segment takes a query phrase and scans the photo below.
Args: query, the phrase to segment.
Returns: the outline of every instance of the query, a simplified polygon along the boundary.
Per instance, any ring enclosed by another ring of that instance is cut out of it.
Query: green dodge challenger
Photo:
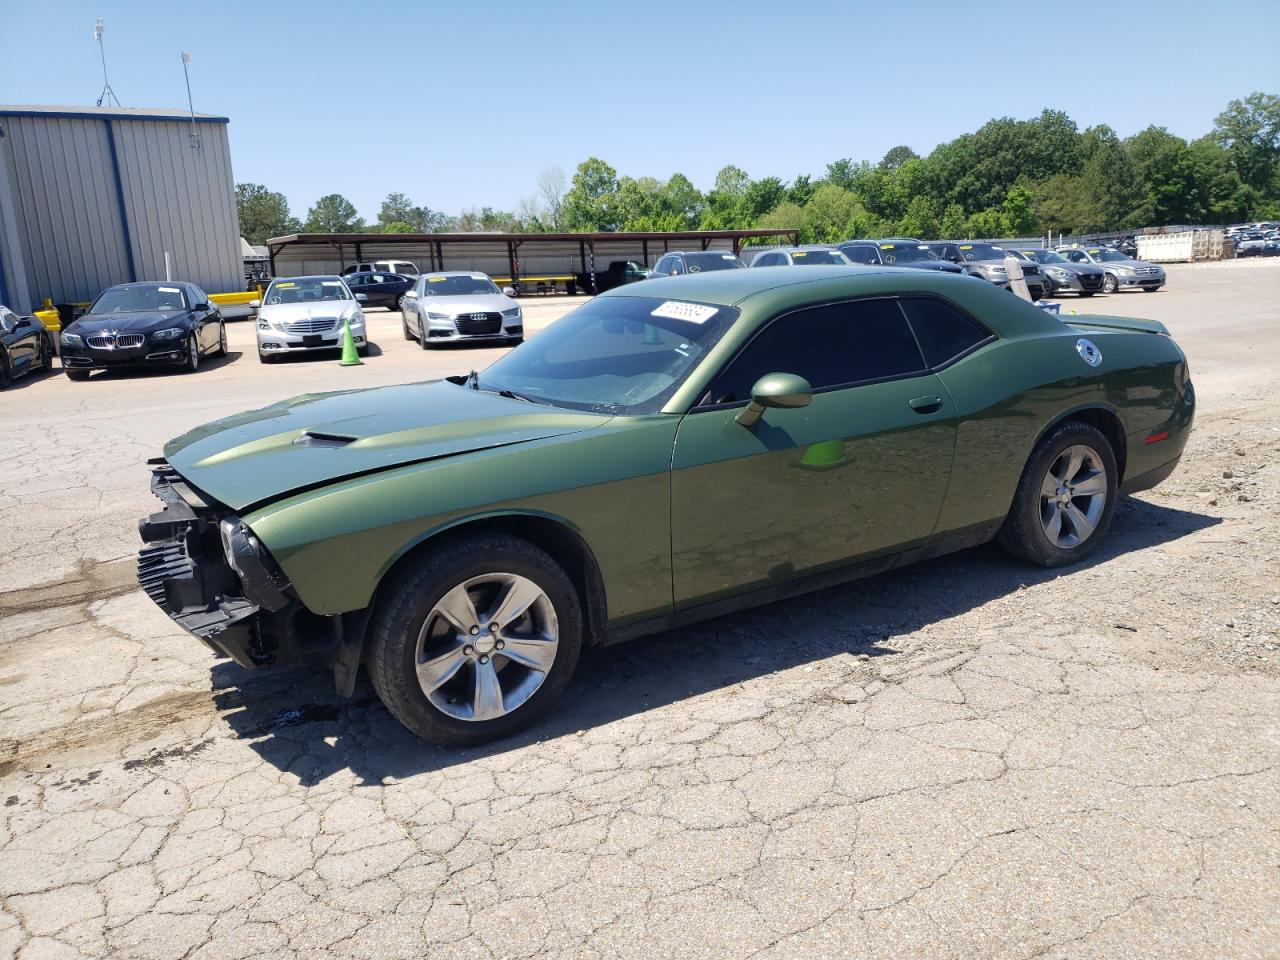
[[[1059,320],[979,279],[928,272],[852,267],[808,267],[732,271],[650,280],[596,297],[481,372],[437,381],[303,396],[205,425],[167,444],[151,484],[165,507],[140,523],[139,583],[171,619],[244,668],[307,662],[333,669],[338,690],[349,696],[362,663],[388,709],[417,734],[439,744],[474,744],[509,735],[544,713],[565,690],[584,644],[609,644],[882,571],[991,540],[1031,563],[1054,566],[1079,562],[1105,537],[1118,496],[1158,484],[1174,470],[1189,435],[1195,404],[1186,358],[1159,322],[1098,316]]]

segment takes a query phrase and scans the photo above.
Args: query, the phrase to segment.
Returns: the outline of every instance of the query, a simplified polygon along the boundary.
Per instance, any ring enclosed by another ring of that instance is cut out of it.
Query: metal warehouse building
[[[165,280],[165,254],[169,255],[171,278],[192,281],[211,293],[243,290],[244,278],[226,118],[162,109],[0,105],[0,302],[19,312],[31,312],[49,297],[57,304],[87,302],[108,286],[129,280]]]

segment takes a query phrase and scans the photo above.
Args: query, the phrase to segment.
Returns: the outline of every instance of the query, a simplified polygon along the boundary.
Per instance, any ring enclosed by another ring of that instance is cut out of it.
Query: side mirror
[[[403,294],[403,299],[407,299],[416,300],[418,297],[417,291],[410,289]]]
[[[501,291],[503,295],[509,298],[512,298],[516,296],[516,292],[513,286],[504,286]]]
[[[254,299],[249,302],[248,306],[252,309],[259,309],[262,305],[262,301],[259,299]]]
[[[362,293],[355,293],[354,295],[356,302],[367,302],[368,298],[366,294]]]
[[[796,375],[783,373],[771,373],[763,376],[753,385],[751,402],[736,418],[736,422],[748,428],[756,426],[760,420],[766,408],[796,409],[808,406],[812,398],[812,388],[808,381]]]
[[[209,302],[206,302],[195,305],[192,309],[196,312],[208,312],[211,308]]]

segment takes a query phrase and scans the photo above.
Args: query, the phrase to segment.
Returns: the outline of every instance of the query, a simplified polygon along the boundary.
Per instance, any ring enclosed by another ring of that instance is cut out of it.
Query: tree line
[[[1280,96],[1258,92],[1228,104],[1207,134],[1190,142],[1154,125],[1126,139],[1104,124],[1081,130],[1065,112],[1046,109],[1032,120],[996,119],[921,156],[906,145],[894,147],[877,163],[842,158],[827,165],[824,175],[753,179],[741,168],[726,164],[705,194],[680,172],[663,181],[650,176],[629,177],[595,156],[582,162],[570,180],[556,167],[541,173],[534,193],[509,212],[487,207],[451,215],[413,203],[405,193],[389,193],[371,224],[339,193],[319,198],[302,221],[292,216],[284,195],[252,182],[236,185],[242,234],[253,244],[288,233],[495,231],[512,232],[798,228],[802,242],[829,242],[850,237],[887,236],[988,238],[1037,235],[1047,231],[1085,233],[1174,224],[1216,224],[1280,218]]]

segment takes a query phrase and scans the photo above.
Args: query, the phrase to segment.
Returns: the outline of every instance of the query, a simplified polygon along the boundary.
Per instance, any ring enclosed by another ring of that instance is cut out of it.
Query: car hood
[[[278,322],[291,322],[312,318],[340,318],[346,316],[354,316],[357,311],[358,301],[313,301],[309,302],[266,305],[259,308],[258,314],[260,319]]]
[[[1096,265],[1088,263],[1077,263],[1069,261],[1062,263],[1041,264],[1041,271],[1052,269],[1060,269],[1078,276],[1103,274],[1106,272],[1102,268]]]
[[[945,261],[939,260],[937,261],[919,261],[891,264],[893,266],[917,269],[933,270],[951,273],[963,273],[963,269],[958,265]]]
[[[500,294],[467,296],[423,296],[418,300],[429,312],[445,314],[452,316],[471,313],[494,313],[509,309],[515,305],[510,299]]]
[[[85,314],[66,327],[64,331],[83,335],[92,333],[108,331],[119,333],[134,332],[148,332],[169,326],[187,315],[185,311],[162,312],[158,311],[139,311],[141,312],[117,313],[99,315]]]
[[[262,504],[302,489],[404,465],[593,429],[611,420],[610,416],[550,407],[473,390],[446,380],[359,390],[306,395],[203,425],[169,442],[164,449],[166,459],[190,484],[236,511]]]

